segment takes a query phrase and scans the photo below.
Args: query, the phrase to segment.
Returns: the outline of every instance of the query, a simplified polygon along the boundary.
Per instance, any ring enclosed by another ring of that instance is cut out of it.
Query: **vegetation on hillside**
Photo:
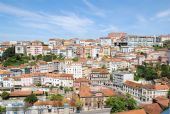
[[[128,94],[125,96],[119,96],[106,98],[108,99],[105,101],[106,105],[107,106],[111,108],[111,113],[113,113],[125,111],[132,110],[137,108],[137,104],[135,100]]]
[[[33,105],[38,99],[36,95],[32,93],[31,95],[27,96],[24,100],[24,102],[29,103],[27,104]]]
[[[0,106],[0,114],[1,114],[6,111],[6,108],[2,106]]]
[[[159,63],[155,64],[157,65],[153,64],[149,64],[145,63],[142,65],[137,66],[137,69],[135,75],[135,80],[137,80],[141,78],[143,78],[147,80],[151,80],[163,77],[166,77],[170,79],[170,68],[169,64],[162,64],[162,65]]]
[[[35,56],[29,55],[29,56],[22,54],[15,54],[15,47],[8,47],[10,48],[6,49],[2,55],[2,57],[0,58],[2,62],[2,65],[6,67],[9,66],[18,66],[22,64],[29,63],[31,65],[36,65],[36,61],[42,60],[48,62],[49,62],[56,59],[59,60],[63,60],[66,58],[60,54],[61,55],[50,54],[44,55],[40,55],[42,54]]]
[[[2,91],[1,97],[4,101],[5,100],[9,99],[9,95],[10,95],[8,92],[4,91],[3,93]]]

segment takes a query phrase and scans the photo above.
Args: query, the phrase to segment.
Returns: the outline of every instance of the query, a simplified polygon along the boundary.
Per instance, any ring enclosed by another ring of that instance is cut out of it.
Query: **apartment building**
[[[78,62],[73,62],[75,63],[68,64],[66,65],[65,72],[69,74],[73,74],[73,77],[76,78],[82,78],[83,74],[83,71],[82,64]]]
[[[148,46],[153,47],[151,46],[157,45],[162,46],[161,40],[160,37],[152,36],[141,36],[133,35],[129,35],[125,38],[126,40],[126,41],[128,44],[128,46]]]
[[[101,46],[111,46],[112,45],[112,41],[110,37],[100,37],[100,42]]]
[[[72,74],[56,73],[33,73],[29,74],[24,74],[19,76],[13,77],[5,77],[3,83],[3,87],[13,87],[17,85],[19,85],[23,87],[32,86],[39,84],[46,86],[63,86],[72,87],[73,85],[73,76]]]
[[[110,75],[107,69],[99,68],[93,68],[91,71],[89,78],[89,80],[90,80],[92,85],[104,85],[110,83]]]
[[[123,89],[123,86],[124,82],[129,81],[133,81],[134,79],[134,74],[126,71],[116,71],[118,72],[113,72],[112,75],[113,81],[113,85],[119,88]]]
[[[160,96],[164,96],[166,97],[168,93],[169,89],[170,88],[166,85],[164,85],[158,84],[160,85],[144,84],[131,81],[126,81],[123,86],[123,91],[124,93],[128,93],[132,95],[135,98],[143,102],[151,102],[153,98]]]

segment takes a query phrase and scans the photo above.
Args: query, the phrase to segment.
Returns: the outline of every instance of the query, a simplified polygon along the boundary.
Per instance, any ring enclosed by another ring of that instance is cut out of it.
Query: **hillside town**
[[[170,104],[170,53],[169,49],[170,43],[170,35],[150,36],[132,35],[122,32],[111,32],[107,36],[96,39],[85,39],[71,38],[73,39],[55,38],[49,39],[48,42],[38,41],[26,41],[24,38],[23,41],[8,41],[0,43],[0,58],[1,62],[0,67],[0,91],[1,95],[0,99],[0,109],[1,113],[12,114],[66,114],[83,113],[87,112],[93,114],[97,111],[101,112],[107,110],[105,113],[128,114],[163,114],[163,112],[167,110]]]

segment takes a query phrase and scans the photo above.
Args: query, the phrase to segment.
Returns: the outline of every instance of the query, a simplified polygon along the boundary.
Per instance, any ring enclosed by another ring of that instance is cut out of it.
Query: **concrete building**
[[[168,85],[163,85],[159,84],[161,85],[144,84],[131,81],[126,81],[123,86],[123,91],[124,93],[128,93],[130,94],[136,99],[142,102],[146,102],[151,103],[153,98],[160,96],[164,96],[166,97],[168,93],[169,89]]]
[[[82,64],[80,63],[75,63],[77,62],[66,65],[65,72],[69,74],[73,74],[73,77],[76,78],[82,78],[83,74],[82,70],[83,72]]]
[[[89,78],[91,82],[92,85],[104,85],[110,83],[110,75],[107,69],[97,68],[93,68],[91,71],[90,77]]]
[[[127,80],[132,81],[134,80],[134,74],[126,71],[120,71],[118,72],[114,72],[112,73],[113,81],[113,85],[122,89],[123,87],[124,82],[129,81]]]
[[[141,36],[133,35],[129,35],[125,38],[126,40],[126,41],[128,44],[128,46],[148,46],[153,47],[151,46],[157,45],[162,46],[161,40],[160,37],[152,36]]]

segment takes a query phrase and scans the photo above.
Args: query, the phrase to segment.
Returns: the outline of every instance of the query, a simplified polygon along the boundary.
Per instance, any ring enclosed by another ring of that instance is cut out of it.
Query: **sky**
[[[93,39],[105,36],[110,32],[127,32],[128,34],[143,35],[155,35],[170,34],[170,0],[0,0],[0,41],[5,41],[28,40],[39,40],[46,41],[50,38],[66,38],[64,39],[72,38],[89,39]]]

